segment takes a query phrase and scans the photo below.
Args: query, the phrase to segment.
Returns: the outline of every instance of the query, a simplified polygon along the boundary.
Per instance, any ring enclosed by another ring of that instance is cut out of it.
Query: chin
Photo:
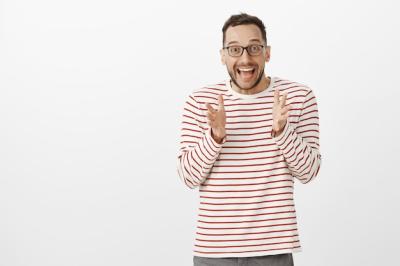
[[[255,79],[254,81],[248,83],[238,82],[237,82],[241,89],[246,90],[247,90],[251,89],[255,87],[255,81],[256,83]]]

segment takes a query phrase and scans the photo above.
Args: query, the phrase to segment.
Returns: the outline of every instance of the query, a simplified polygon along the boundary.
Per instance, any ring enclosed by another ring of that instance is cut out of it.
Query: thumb
[[[224,103],[223,96],[220,94],[218,97],[218,110],[223,110],[224,108]]]

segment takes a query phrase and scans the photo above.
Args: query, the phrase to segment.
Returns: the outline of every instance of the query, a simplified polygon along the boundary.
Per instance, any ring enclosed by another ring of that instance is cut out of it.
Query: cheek
[[[257,60],[257,64],[259,68],[259,72],[260,71],[264,68],[265,63],[264,59],[260,59],[262,60]]]
[[[226,61],[226,66],[233,71],[234,71],[235,63],[235,61],[229,60]]]

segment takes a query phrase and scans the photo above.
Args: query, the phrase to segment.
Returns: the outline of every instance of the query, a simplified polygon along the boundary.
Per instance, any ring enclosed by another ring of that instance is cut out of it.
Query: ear
[[[219,49],[221,50],[218,52],[220,52],[220,56],[222,65],[225,65],[226,63],[226,56],[223,49]]]
[[[268,62],[270,61],[271,50],[271,46],[266,46],[265,57],[265,61]]]

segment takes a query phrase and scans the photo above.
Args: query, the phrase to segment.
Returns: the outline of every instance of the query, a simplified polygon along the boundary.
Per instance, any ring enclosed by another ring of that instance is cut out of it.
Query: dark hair
[[[246,25],[253,24],[257,26],[260,30],[262,35],[263,40],[267,43],[267,40],[265,26],[261,20],[258,17],[249,15],[250,14],[243,13],[239,13],[241,14],[233,15],[227,20],[223,26],[222,30],[223,34],[223,46],[225,41],[225,36],[227,29],[231,26]]]

